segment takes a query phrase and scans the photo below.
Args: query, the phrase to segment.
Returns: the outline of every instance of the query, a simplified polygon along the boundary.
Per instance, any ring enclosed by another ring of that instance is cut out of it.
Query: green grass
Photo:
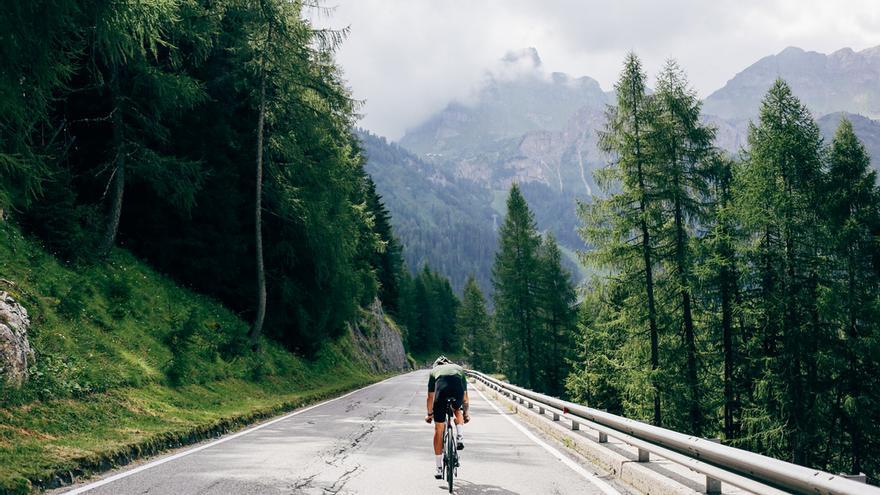
[[[247,323],[215,301],[183,289],[124,250],[116,250],[105,263],[89,266],[72,266],[60,262],[9,224],[0,224],[0,290],[7,291],[28,309],[32,322],[29,338],[37,354],[29,382],[19,391],[0,386],[0,493],[27,493],[66,479],[69,475],[103,470],[132,458],[204,438],[379,379],[358,356],[349,337],[324,346],[312,361],[299,358],[269,341],[259,356],[246,350]]]

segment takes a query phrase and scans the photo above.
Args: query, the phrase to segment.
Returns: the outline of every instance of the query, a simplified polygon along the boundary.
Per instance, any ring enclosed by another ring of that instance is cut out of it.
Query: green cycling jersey
[[[460,377],[463,391],[467,389],[466,373],[462,367],[456,364],[450,363],[434,367],[431,371],[428,384],[428,392],[435,392],[436,382],[440,377]]]

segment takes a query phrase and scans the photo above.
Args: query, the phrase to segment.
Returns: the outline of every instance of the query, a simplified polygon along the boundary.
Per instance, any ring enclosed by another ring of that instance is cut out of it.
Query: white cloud
[[[587,0],[327,0],[337,7],[329,19],[315,19],[315,24],[352,28],[337,57],[356,98],[366,100],[361,126],[394,139],[453,99],[465,99],[507,51],[536,46],[546,70],[593,77],[607,90],[616,80],[624,54],[633,49],[642,57],[649,73],[656,73],[666,58],[675,57],[688,73],[693,86],[705,97],[754,61],[790,46],[828,53],[847,46],[857,50],[880,44],[880,8],[875,0],[716,0],[619,1]]]

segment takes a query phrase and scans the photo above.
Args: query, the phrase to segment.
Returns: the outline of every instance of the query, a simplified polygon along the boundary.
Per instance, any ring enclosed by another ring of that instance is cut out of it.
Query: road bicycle
[[[457,470],[460,465],[454,430],[454,411],[452,398],[447,398],[446,405],[446,424],[444,433],[443,454],[443,475],[448,484],[449,493],[453,493],[453,485],[454,477],[457,476]]]

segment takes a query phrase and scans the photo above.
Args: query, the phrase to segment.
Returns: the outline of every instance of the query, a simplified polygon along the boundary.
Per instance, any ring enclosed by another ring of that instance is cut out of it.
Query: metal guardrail
[[[649,452],[691,469],[707,476],[707,492],[720,493],[720,483],[724,482],[757,493],[779,493],[771,487],[802,494],[835,495],[880,495],[880,488],[829,473],[801,466],[744,450],[720,444],[710,440],[684,434],[619,416],[542,394],[498,380],[476,371],[468,370],[468,374],[490,387],[509,396],[513,399],[538,404],[542,413],[545,408],[554,410],[554,420],[562,413],[573,422],[572,429],[577,429],[575,423],[580,422],[598,431],[600,443],[606,435],[617,439],[639,449],[639,462],[649,461]],[[769,490],[762,490],[754,482],[765,484]]]

